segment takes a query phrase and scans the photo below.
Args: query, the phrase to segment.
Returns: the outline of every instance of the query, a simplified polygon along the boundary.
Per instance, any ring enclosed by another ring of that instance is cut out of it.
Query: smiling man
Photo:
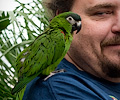
[[[51,15],[55,16],[57,14],[67,11],[71,11],[80,15],[82,19],[82,27],[81,31],[77,34],[74,34],[74,38],[72,42],[71,46],[66,56],[65,57],[58,66],[57,70],[65,69],[66,71],[67,72],[56,73],[55,75],[48,77],[43,80],[42,79],[38,77],[28,84],[26,91],[24,96],[25,100],[119,100],[120,98],[120,0],[45,0],[47,8],[52,10],[53,14]]]
[[[68,53],[69,57],[67,57],[68,59],[71,58],[71,59],[77,66],[77,67],[90,73],[98,77],[104,78],[110,81],[115,82],[120,82],[120,1],[118,0],[85,0],[83,1],[79,0],[75,0],[75,1],[71,10],[72,11],[81,15],[82,21],[82,30],[81,30],[79,35],[75,35],[73,42],[70,49]]]

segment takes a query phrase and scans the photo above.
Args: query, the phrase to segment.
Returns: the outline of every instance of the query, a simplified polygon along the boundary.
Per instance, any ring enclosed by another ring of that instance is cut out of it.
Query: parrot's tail
[[[16,100],[22,100],[23,98],[26,87],[26,86],[19,92],[18,92],[16,96]]]

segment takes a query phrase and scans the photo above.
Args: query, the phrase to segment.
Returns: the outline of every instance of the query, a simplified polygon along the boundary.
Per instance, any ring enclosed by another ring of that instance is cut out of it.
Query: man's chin
[[[120,78],[120,62],[118,63],[114,63],[116,62],[111,61],[105,57],[101,60],[100,65],[101,67],[103,72],[107,75],[106,76],[113,78]]]

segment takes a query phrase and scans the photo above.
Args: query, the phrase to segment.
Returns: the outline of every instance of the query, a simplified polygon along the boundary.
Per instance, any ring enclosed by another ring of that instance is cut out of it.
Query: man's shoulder
[[[52,93],[56,99],[59,98],[61,98],[63,100],[68,100],[68,99],[70,100],[70,97],[72,100],[72,98],[76,99],[80,99],[80,97],[79,97],[81,92],[80,92],[79,88],[80,84],[79,80],[75,75],[71,73],[66,71],[67,72],[59,73],[58,73],[52,76],[45,81],[46,82],[48,87],[51,92],[52,90]]]
[[[98,100],[102,98],[106,98],[104,91],[101,89],[95,84],[97,84],[96,80],[94,83],[94,77],[87,73],[79,70],[76,67],[65,60],[63,60],[59,65],[55,72],[51,73],[50,75],[43,79],[39,77],[36,78],[28,84],[25,93],[24,98],[28,98],[22,100],[91,100]]]
[[[74,72],[73,74],[71,71],[65,71],[67,72],[59,73],[58,73],[50,77],[45,81],[43,82],[46,82],[49,89],[52,93],[56,99],[57,100],[59,98],[63,100],[88,100],[90,99],[95,100],[99,99],[99,96],[94,93],[91,89],[93,86],[94,88],[94,84],[92,84],[92,81],[90,84],[90,80],[86,79],[80,74]],[[93,99],[96,98],[98,99]]]

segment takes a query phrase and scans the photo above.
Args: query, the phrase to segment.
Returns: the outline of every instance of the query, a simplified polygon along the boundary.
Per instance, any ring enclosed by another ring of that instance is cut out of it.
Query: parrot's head
[[[81,17],[79,15],[72,12],[66,12],[62,13],[53,18],[50,24],[54,27],[56,27],[62,30],[66,33],[71,33],[71,35],[74,31],[78,31],[75,33],[78,33],[81,29]]]

